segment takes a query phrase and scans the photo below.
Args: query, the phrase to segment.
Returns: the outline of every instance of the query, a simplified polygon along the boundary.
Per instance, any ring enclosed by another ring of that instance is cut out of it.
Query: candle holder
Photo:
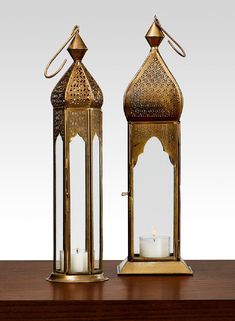
[[[100,88],[81,61],[87,49],[79,34],[79,29],[76,25],[71,36],[51,60],[45,70],[45,77],[49,78],[54,76],[64,67],[65,60],[62,65],[54,74],[48,76],[48,70],[51,64],[67,44],[71,41],[68,50],[74,61],[70,67],[56,85],[51,94],[51,102],[53,106],[53,125],[54,187],[54,258],[53,271],[47,280],[54,282],[95,282],[108,280],[103,274],[102,265],[102,253],[103,249],[102,222],[102,113],[101,108],[103,101],[103,96]]]
[[[127,88],[124,98],[124,110],[128,123],[128,192],[121,193],[128,196],[128,257],[117,268],[119,275],[132,274],[192,274],[192,269],[180,258],[180,117],[183,105],[183,99],[181,91],[176,81],[163,60],[159,52],[158,47],[166,34],[171,40],[170,44],[181,56],[185,56],[184,50],[163,28],[156,18],[147,33],[146,38],[151,48],[149,55],[135,77]],[[147,145],[151,148],[159,143],[160,152],[155,156],[155,149],[146,163],[143,162],[148,153]],[[163,156],[166,166],[157,168],[161,162]],[[168,172],[164,171],[166,167]],[[139,176],[140,170],[142,174]]]

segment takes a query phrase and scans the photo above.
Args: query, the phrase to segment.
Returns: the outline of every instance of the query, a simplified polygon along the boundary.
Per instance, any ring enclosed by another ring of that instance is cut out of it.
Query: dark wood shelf
[[[153,320],[176,321],[180,320],[189,321],[203,321],[207,320],[214,321],[235,320],[235,261],[188,261],[194,272],[194,276],[116,276],[117,261],[104,261],[104,269],[110,281],[102,283],[76,284],[62,284],[50,283],[44,280],[51,273],[52,263],[47,261],[0,261],[0,320],[45,321],[52,321],[61,320],[72,321],[79,320],[83,321],[132,320],[139,320],[144,321]]]

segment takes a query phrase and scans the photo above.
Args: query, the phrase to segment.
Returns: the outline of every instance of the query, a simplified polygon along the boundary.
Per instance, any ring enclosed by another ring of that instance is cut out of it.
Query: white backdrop
[[[235,178],[234,77],[235,66],[233,32],[235,28],[234,1],[201,1],[164,1],[154,0],[144,1],[124,0],[115,2],[106,0],[38,1],[1,1],[0,20],[1,54],[0,67],[1,102],[0,133],[0,259],[52,259],[52,109],[49,99],[51,90],[66,69],[51,81],[43,78],[43,70],[49,59],[64,41],[76,23],[81,27],[81,35],[89,49],[84,59],[84,63],[102,88],[106,100],[103,106],[104,116],[104,259],[123,259],[127,253],[127,200],[119,195],[127,189],[127,156],[126,123],[122,106],[122,98],[126,87],[146,57],[149,47],[144,38],[156,12],[162,24],[187,49],[187,58],[183,59],[173,52],[165,40],[161,47],[161,53],[180,85],[184,95],[184,109],[182,117],[182,256],[186,259],[235,259],[235,229]],[[66,51],[57,61],[56,68],[67,54]]]

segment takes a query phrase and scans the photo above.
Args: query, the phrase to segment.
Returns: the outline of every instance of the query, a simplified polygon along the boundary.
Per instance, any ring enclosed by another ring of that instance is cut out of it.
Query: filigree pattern
[[[178,120],[182,109],[182,97],[181,92],[176,82],[165,65],[164,64],[156,50],[153,50],[148,57],[135,78],[130,85],[127,90],[124,104],[126,115],[128,119],[137,119],[164,120],[162,119],[171,120]]]
[[[60,133],[61,136],[63,140],[64,138],[64,110],[62,109],[54,109],[54,114],[53,112],[54,120],[54,141]]]
[[[65,95],[67,84],[73,68],[74,64],[72,64],[72,65],[69,69],[59,81],[53,90],[51,96],[51,102],[54,108],[63,107],[65,107]]]
[[[75,136],[78,134],[79,136],[83,138],[85,142],[87,142],[88,134],[87,132],[88,128],[87,119],[87,115],[88,111],[86,110],[79,110],[77,111],[68,111],[68,125],[67,132],[69,141],[70,140]]]
[[[51,102],[54,108],[58,108],[62,107],[65,108],[69,107],[94,108],[101,108],[103,101],[103,97],[102,92],[98,85],[94,79],[85,67],[80,61],[76,61],[69,69],[57,84],[53,90],[51,96]]]
[[[131,151],[133,167],[135,166],[138,160],[139,154],[143,153],[145,145],[149,139],[155,136],[159,139],[163,147],[163,150],[168,153],[172,164],[175,165],[178,163],[178,155],[179,151],[178,147],[179,137],[179,123],[174,122],[170,123],[154,123],[149,124],[145,123],[132,123],[130,131],[131,131]]]
[[[80,62],[77,61],[75,65],[67,86],[66,95],[65,100],[66,98],[66,102],[71,106],[79,107],[83,107],[90,106],[91,102],[92,96],[91,90],[84,71]]]
[[[84,65],[82,65],[85,71],[87,79],[91,88],[91,91],[93,95],[93,100],[91,100],[91,104],[90,107],[95,108],[99,108],[102,106],[103,102],[103,96],[102,92],[100,88],[94,79]]]

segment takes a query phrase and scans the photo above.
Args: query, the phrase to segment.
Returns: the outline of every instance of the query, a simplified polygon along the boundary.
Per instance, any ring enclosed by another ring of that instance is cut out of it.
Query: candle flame
[[[154,240],[154,242],[157,236],[157,231],[155,225],[152,230],[152,235]]]

